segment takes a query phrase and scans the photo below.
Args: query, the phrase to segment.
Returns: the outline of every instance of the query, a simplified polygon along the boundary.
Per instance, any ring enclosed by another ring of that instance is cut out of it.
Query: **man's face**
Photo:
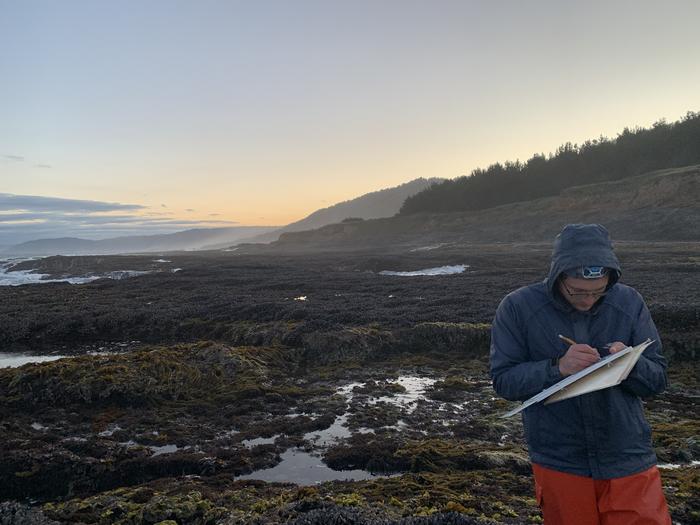
[[[601,296],[605,293],[609,278],[607,275],[598,279],[588,279],[567,277],[565,276],[559,280],[559,290],[563,297],[578,311],[589,311]]]

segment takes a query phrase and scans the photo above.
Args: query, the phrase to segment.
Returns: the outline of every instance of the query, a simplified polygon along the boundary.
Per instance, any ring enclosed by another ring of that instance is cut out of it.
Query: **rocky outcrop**
[[[59,522],[47,518],[41,510],[15,501],[5,501],[0,503],[0,525],[59,525]]]

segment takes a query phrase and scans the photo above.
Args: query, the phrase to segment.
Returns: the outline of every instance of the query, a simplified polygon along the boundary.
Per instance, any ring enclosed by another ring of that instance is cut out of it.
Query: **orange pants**
[[[545,525],[672,525],[662,488],[659,470],[656,466],[640,473],[624,477],[605,480],[595,480],[591,478],[560,472],[533,463],[537,501],[543,513]]]

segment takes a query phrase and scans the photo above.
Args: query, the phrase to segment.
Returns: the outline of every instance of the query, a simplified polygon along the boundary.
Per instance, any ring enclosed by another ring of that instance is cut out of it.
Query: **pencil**
[[[561,334],[559,334],[558,337],[565,342],[570,345],[573,345],[578,344],[575,341]]]

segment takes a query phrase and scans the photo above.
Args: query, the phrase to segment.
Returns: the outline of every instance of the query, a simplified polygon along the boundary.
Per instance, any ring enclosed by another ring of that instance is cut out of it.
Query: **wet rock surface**
[[[150,344],[217,339],[236,345],[284,344],[290,346],[327,342],[330,338],[340,343],[338,330],[343,330],[342,341],[350,351],[359,352],[358,343],[376,345],[386,340],[382,330],[412,328],[421,323],[489,323],[502,296],[520,286],[542,279],[546,274],[551,247],[547,244],[511,245],[485,245],[449,245],[434,250],[379,254],[373,253],[291,255],[181,254],[163,256],[169,263],[153,263],[136,256],[105,256],[79,258],[77,276],[114,270],[143,270],[148,265],[181,267],[180,272],[162,271],[122,280],[106,279],[80,285],[53,283],[0,288],[0,347],[5,351],[15,350],[48,353],[59,350],[71,351],[89,345],[99,347],[102,343],[137,341]],[[698,243],[618,243],[618,253],[624,269],[623,281],[636,287],[649,303],[670,354],[690,352],[697,347],[699,322],[696,288],[698,261]],[[410,271],[458,264],[470,265],[465,272],[456,275],[409,277],[381,275],[381,270]],[[50,258],[28,261],[22,264],[48,272],[55,266],[72,267],[68,256],[55,263]],[[374,323],[378,327],[372,340],[361,340],[348,328],[367,327]],[[441,331],[442,343],[451,343],[449,332]]]
[[[541,523],[519,418],[498,419],[512,404],[496,397],[488,381],[488,322],[504,292],[542,277],[547,265],[544,247],[491,247],[467,252],[425,253],[405,258],[393,253],[380,257],[261,258],[188,255],[172,263],[190,268],[169,275],[150,274],[123,281],[79,285],[45,284],[2,289],[0,340],[42,353],[64,346],[70,358],[0,371],[0,523],[7,523],[238,524],[317,523],[428,524]],[[686,287],[697,278],[698,253],[684,244],[652,251],[635,246],[621,246],[625,281],[636,286],[650,302],[669,353],[670,389],[645,404],[674,522],[700,524],[700,436],[697,298]],[[411,270],[465,262],[474,274],[411,278],[377,275],[378,270]],[[143,318],[145,298],[167,309]],[[113,327],[108,348],[97,339],[102,325]],[[16,301],[13,315],[7,301]]]
[[[28,505],[13,501],[0,502],[0,524],[4,525],[9,524],[42,525],[58,525],[59,522],[47,518],[41,510],[37,508],[33,508]]]

